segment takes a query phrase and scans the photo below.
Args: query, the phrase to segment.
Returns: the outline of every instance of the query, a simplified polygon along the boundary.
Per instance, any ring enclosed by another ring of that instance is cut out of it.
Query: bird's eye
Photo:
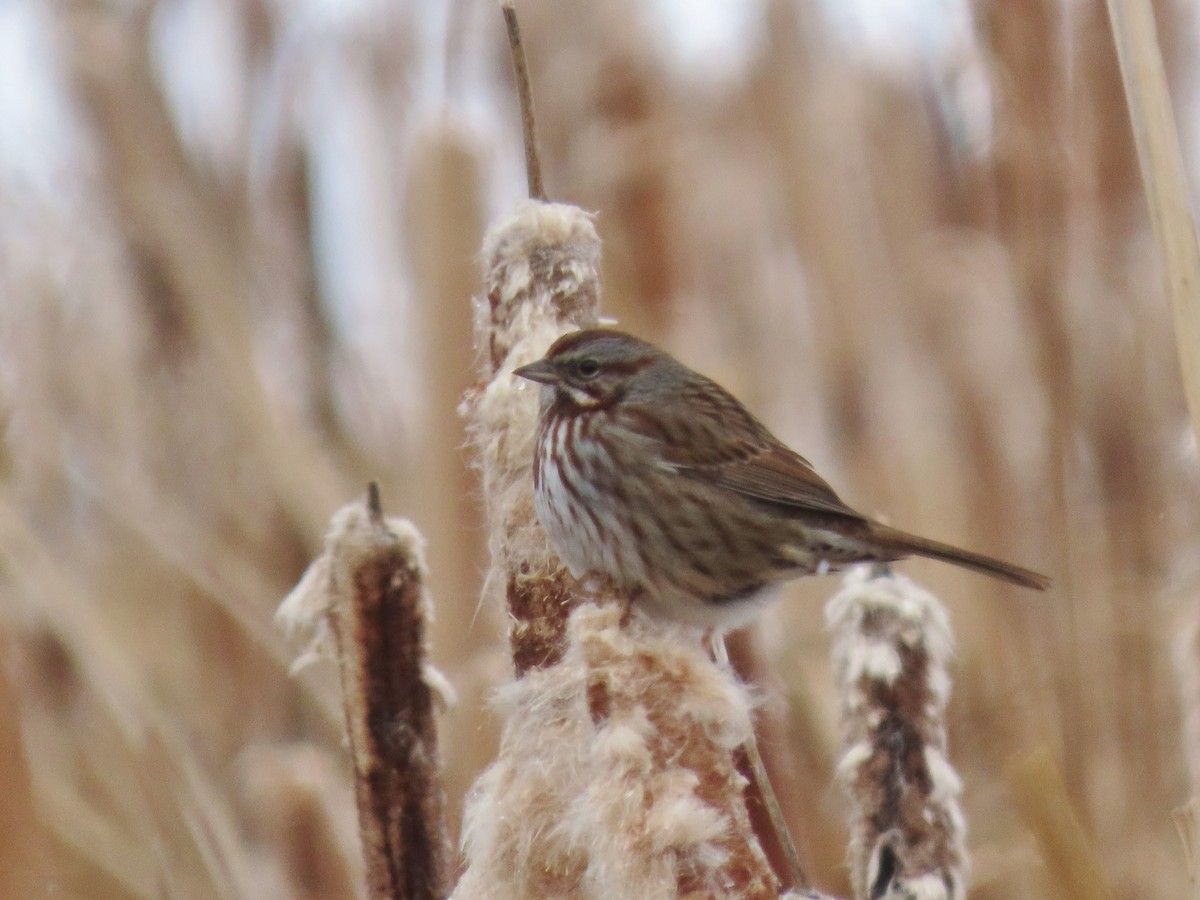
[[[590,379],[599,374],[600,366],[594,359],[586,358],[576,363],[576,370],[579,376],[585,379]]]

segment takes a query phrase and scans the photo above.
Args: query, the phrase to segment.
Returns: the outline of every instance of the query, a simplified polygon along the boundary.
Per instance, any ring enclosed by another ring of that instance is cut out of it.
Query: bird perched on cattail
[[[616,330],[592,329],[563,335],[541,360],[515,370],[516,375],[542,384],[533,470],[536,513],[560,555],[577,578],[601,575],[654,615],[690,624],[730,627],[745,621],[771,586],[805,575],[830,572],[860,562],[886,563],[914,555],[935,558],[1028,588],[1046,589],[1047,577],[1002,561],[900,531],[870,519],[846,505],[805,459],[778,440],[729,392],[652,345]]]

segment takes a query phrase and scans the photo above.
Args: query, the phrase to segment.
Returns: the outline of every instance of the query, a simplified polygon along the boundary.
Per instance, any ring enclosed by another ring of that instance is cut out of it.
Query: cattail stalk
[[[709,659],[695,632],[647,620],[609,591],[582,592],[558,559],[534,515],[531,471],[539,389],[510,375],[515,367],[537,360],[559,334],[597,322],[599,245],[590,217],[574,207],[530,201],[485,237],[486,299],[478,305],[477,343],[483,350],[483,381],[463,402],[481,474],[492,554],[484,598],[504,598],[512,622],[510,637],[517,679],[498,694],[497,705],[505,719],[499,757],[474,786],[463,823],[467,869],[453,896],[458,900],[536,896],[673,898],[680,896],[777,898],[780,887],[751,829],[735,753],[750,735],[751,700],[732,676]]]
[[[855,895],[860,900],[914,897],[960,900],[966,896],[967,867],[964,820],[959,805],[960,781],[948,759],[944,715],[950,690],[947,662],[953,647],[947,614],[937,599],[904,577],[875,577],[858,568],[847,575],[843,588],[827,602],[826,617],[833,634],[832,663],[840,700],[844,751],[838,773],[850,803],[849,863]]]
[[[376,487],[372,485],[367,503],[344,506],[333,518],[324,551],[281,605],[277,618],[287,629],[312,632],[314,643],[302,663],[332,634],[339,666],[347,725],[355,769],[359,822],[367,874],[368,896],[374,900],[441,900],[449,888],[450,848],[446,831],[434,712],[443,681],[427,662],[426,631],[430,610],[424,587],[423,539],[408,521],[383,518]]]

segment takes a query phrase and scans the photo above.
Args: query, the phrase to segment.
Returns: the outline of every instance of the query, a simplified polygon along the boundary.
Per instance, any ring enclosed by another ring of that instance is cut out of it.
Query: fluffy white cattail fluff
[[[518,672],[554,659],[559,651],[573,586],[536,519],[532,496],[531,470],[539,386],[511,375],[513,369],[539,359],[559,335],[598,323],[600,243],[590,216],[576,207],[528,200],[514,215],[489,231],[483,247],[486,295],[476,302],[476,341],[481,354],[482,384],[469,391],[461,407],[476,454],[486,507],[491,559],[484,590],[485,599],[506,602],[513,621],[511,639]]]
[[[877,900],[961,900],[966,890],[965,826],[959,804],[961,782],[948,760],[944,714],[951,687],[946,665],[953,649],[947,614],[937,599],[902,576],[874,577],[863,567],[847,574],[842,589],[827,602],[826,618],[833,635],[832,662],[840,698],[844,752],[837,771],[850,803],[849,864],[856,897]]]
[[[684,896],[711,898],[776,898],[780,890],[750,829],[743,796],[745,782],[733,763],[733,754],[749,734],[750,703],[741,686],[711,662],[691,633],[685,633],[635,614],[623,625],[620,607],[582,604],[570,616],[566,651],[557,665],[532,670],[500,691],[496,702],[506,720],[499,758],[474,787],[467,808],[464,841],[469,867],[453,896],[457,900],[506,900],[517,897],[662,900]]]

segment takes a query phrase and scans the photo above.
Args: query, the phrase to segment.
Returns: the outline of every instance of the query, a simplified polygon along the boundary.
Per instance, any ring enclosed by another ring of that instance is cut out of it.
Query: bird
[[[1030,589],[1045,590],[1051,582],[1045,575],[991,557],[911,534],[878,522],[848,506],[805,458],[780,441],[730,392],[652,344],[615,329],[593,328],[567,333],[556,340],[542,359],[514,370],[514,375],[541,385],[532,468],[535,512],[557,553],[577,580],[602,579],[656,618],[709,628],[734,628],[746,624],[782,583],[807,575],[832,573],[857,563],[888,564],[911,556],[930,557]]]

